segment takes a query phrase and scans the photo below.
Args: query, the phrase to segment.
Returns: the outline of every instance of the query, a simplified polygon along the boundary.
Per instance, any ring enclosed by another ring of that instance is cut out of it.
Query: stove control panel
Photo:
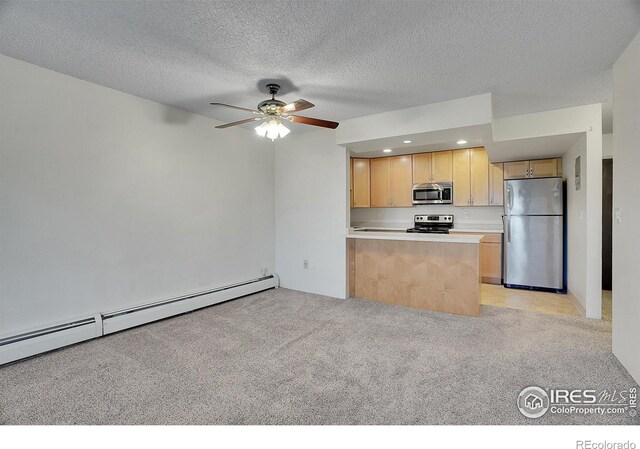
[[[453,224],[454,216],[452,215],[414,215],[414,223],[419,224]]]

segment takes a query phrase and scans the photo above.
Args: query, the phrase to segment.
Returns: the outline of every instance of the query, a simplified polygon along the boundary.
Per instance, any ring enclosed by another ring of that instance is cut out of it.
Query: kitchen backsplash
[[[407,208],[355,208],[351,209],[351,226],[382,226],[407,228],[413,226],[413,221],[414,215],[421,214],[453,214],[455,223],[462,225],[468,224],[479,225],[492,225],[490,224],[502,225],[503,206],[485,207],[457,207],[441,205],[424,205]]]

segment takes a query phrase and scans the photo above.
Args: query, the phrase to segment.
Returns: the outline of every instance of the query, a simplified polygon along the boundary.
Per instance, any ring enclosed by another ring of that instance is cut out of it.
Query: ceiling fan
[[[267,84],[266,87],[272,98],[261,102],[257,105],[257,109],[252,109],[214,102],[210,105],[220,106],[250,112],[258,116],[217,126],[215,127],[221,129],[252,122],[266,120],[265,122],[255,128],[258,135],[270,138],[272,141],[279,137],[284,137],[291,131],[283,125],[281,120],[287,120],[293,122],[333,129],[337,128],[340,123],[291,114],[314,107],[315,105],[303,99],[287,104],[274,98],[280,89],[280,85],[276,84]]]

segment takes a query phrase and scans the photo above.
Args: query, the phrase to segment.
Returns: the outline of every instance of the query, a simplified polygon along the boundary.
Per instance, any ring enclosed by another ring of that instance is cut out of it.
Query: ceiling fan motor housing
[[[286,103],[275,99],[275,95],[279,92],[280,88],[279,84],[267,84],[266,87],[268,91],[272,96],[272,99],[267,100],[263,101],[258,104],[257,109],[264,113],[268,115],[278,115],[278,111],[280,107],[286,105]]]

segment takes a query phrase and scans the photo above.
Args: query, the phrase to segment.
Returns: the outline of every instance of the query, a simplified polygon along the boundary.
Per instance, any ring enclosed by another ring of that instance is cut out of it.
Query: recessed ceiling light
[[[410,140],[404,140],[403,143],[408,144],[408,143],[412,143],[412,141]]]
[[[456,144],[461,145],[465,144],[468,142],[465,140],[460,140],[456,142],[458,143]]]
[[[392,149],[386,148],[388,149],[383,149],[383,152],[386,153],[392,152]]]

